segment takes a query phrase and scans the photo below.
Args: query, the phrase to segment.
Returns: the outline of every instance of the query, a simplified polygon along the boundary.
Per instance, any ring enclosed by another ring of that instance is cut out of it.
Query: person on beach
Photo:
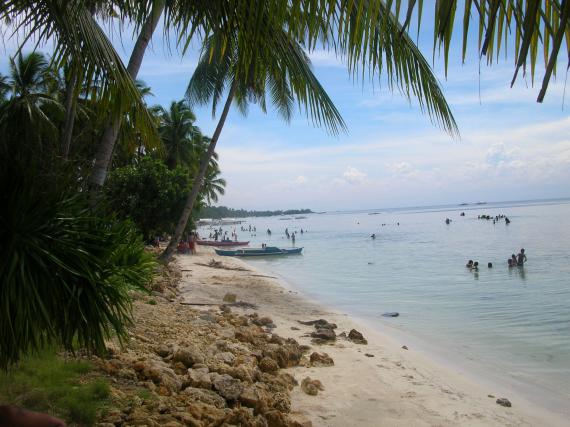
[[[525,249],[523,248],[522,247],[518,255],[517,256],[517,265],[522,267],[527,260],[527,258],[525,254]]]
[[[195,255],[196,253],[196,235],[193,233],[191,233],[189,241],[189,250],[190,254]]]
[[[488,262],[488,268],[492,268],[493,266],[492,262]]]
[[[514,254],[512,254],[511,257],[512,262],[513,266],[516,266],[518,264],[517,260],[517,256]]]
[[[294,231],[291,235],[292,245],[295,245],[295,234]]]
[[[512,258],[509,258],[507,261],[508,267],[511,268],[513,267],[513,263]]]
[[[471,269],[473,266],[473,260],[469,260],[467,264],[466,263],[466,268],[467,268]]]
[[[374,240],[376,237],[375,233],[374,235],[373,233],[370,237]]]
[[[505,217],[505,222],[507,225],[511,222],[508,217]]]
[[[476,261],[472,264],[474,265],[469,269],[472,271],[478,271],[478,267],[479,263]]]

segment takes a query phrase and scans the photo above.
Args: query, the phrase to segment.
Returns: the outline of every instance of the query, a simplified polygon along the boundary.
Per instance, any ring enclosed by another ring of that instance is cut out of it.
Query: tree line
[[[310,214],[314,212],[309,209],[278,210],[270,211],[272,210],[260,211],[229,208],[224,206],[208,206],[200,209],[200,217],[203,218],[219,219],[226,218],[235,218],[258,217],[280,216],[283,215],[295,215]]]

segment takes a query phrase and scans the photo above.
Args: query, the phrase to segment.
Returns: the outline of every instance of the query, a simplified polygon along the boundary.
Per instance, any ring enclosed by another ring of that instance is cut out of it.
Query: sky
[[[371,82],[354,81],[343,62],[328,51],[318,49],[310,53],[315,74],[339,110],[349,128],[347,133],[335,137],[314,126],[300,110],[289,123],[285,123],[270,107],[266,115],[254,104],[245,118],[234,107],[230,113],[217,145],[222,176],[227,182],[226,193],[218,203],[229,207],[261,210],[309,208],[316,211],[369,209],[411,206],[569,197],[570,167],[570,105],[563,105],[567,64],[560,60],[557,78],[551,81],[545,101],[540,105],[536,100],[542,79],[543,65],[538,66],[534,86],[529,76],[520,75],[512,89],[510,83],[515,69],[512,54],[488,67],[484,58],[480,63],[477,53],[477,41],[471,37],[466,62],[461,64],[461,31],[457,31],[451,51],[447,78],[444,73],[443,57],[436,55],[432,64],[432,31],[429,14],[423,18],[419,47],[432,65],[459,127],[460,137],[455,139],[433,124],[414,101],[410,102],[397,92],[390,92],[381,78]],[[183,57],[174,50],[165,49],[159,28],[144,59],[139,77],[151,87],[154,95],[148,102],[168,106],[172,101],[182,99],[198,58],[198,43]],[[195,107],[197,124],[205,134],[211,135],[216,125],[209,106]],[[134,43],[130,33],[126,32],[120,37],[115,35],[113,39],[117,49],[126,62]],[[15,40],[5,40],[0,49],[0,73],[7,73],[8,56],[14,52]]]

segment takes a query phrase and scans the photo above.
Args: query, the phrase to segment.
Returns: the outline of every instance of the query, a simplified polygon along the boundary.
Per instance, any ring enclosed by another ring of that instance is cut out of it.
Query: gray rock
[[[315,329],[336,329],[337,325],[333,323],[330,323],[324,319],[317,319],[319,320],[305,321],[297,321],[301,324],[306,325],[314,325]]]
[[[226,351],[225,352],[221,352],[216,354],[214,357],[215,359],[232,366],[235,360],[235,355],[230,352]]]
[[[217,391],[223,397],[228,400],[233,401],[237,400],[240,395],[243,391],[244,387],[241,381],[230,376],[231,375],[224,374],[222,375],[217,375],[213,381],[213,389]]]
[[[336,339],[336,335],[333,329],[318,329],[310,335],[313,338],[326,341],[331,341]]]
[[[195,349],[188,347],[184,348],[181,348],[176,351],[173,356],[173,362],[179,362],[183,363],[185,367],[189,368],[193,366],[194,364],[199,363],[203,363],[204,359],[203,355]]]
[[[506,407],[511,407],[512,405],[510,401],[506,398],[498,398],[496,401],[497,404]]]
[[[226,405],[225,399],[218,394],[210,390],[200,389],[201,388],[188,387],[181,393],[191,397],[191,400],[200,402],[220,408],[224,408]]]

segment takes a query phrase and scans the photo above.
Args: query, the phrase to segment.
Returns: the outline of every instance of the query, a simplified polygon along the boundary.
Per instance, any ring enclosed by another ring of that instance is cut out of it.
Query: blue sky
[[[436,56],[434,68],[460,129],[461,137],[454,139],[432,124],[413,100],[411,104],[398,93],[391,93],[377,79],[376,84],[353,82],[342,62],[329,52],[318,50],[310,54],[315,73],[348,124],[348,133],[335,137],[312,125],[301,111],[287,125],[271,109],[266,116],[254,104],[245,118],[232,109],[218,144],[222,174],[228,183],[226,193],[219,203],[236,208],[266,209],[310,208],[316,210],[341,210],[472,202],[564,197],[570,196],[567,185],[570,180],[570,106],[563,107],[564,84],[566,65],[561,60],[557,79],[552,81],[544,104],[536,103],[543,67],[537,67],[537,77],[533,88],[529,77],[519,77],[514,87],[509,88],[514,69],[512,55],[488,68],[485,58],[479,67],[476,40],[472,40],[466,63],[462,66],[460,47],[461,32],[457,32],[451,53],[447,80],[443,71],[443,59]],[[165,53],[160,35],[153,40],[152,49],[145,57],[139,76],[150,86],[155,96],[148,102],[166,105],[182,97],[197,60],[197,46],[183,58],[176,52]],[[205,134],[211,134],[216,124],[208,107],[196,108],[197,124]],[[430,18],[426,15],[419,45],[430,62],[432,56]],[[117,50],[127,59],[133,44],[126,32],[121,39],[115,36]],[[13,50],[13,42],[7,42],[0,53],[0,72],[6,72],[7,57]]]

